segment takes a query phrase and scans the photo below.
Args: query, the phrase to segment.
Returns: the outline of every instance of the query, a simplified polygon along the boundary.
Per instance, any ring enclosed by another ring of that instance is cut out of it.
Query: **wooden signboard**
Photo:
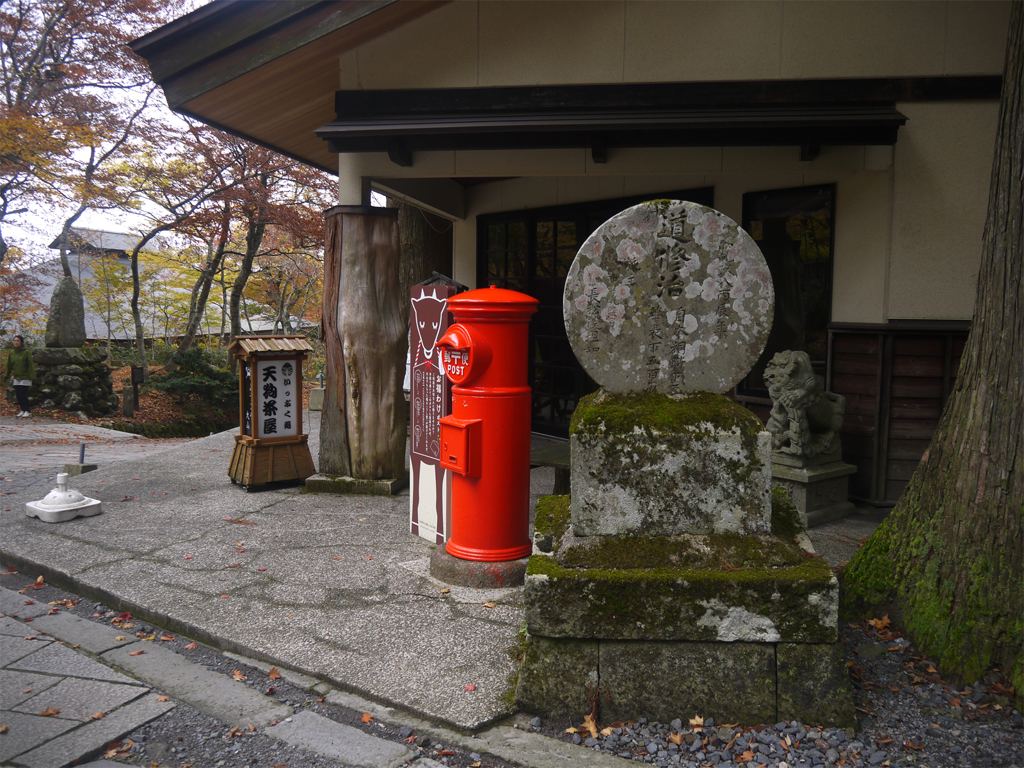
[[[414,286],[411,290],[410,339],[410,458],[412,477],[410,492],[410,531],[433,543],[444,544],[450,533],[451,495],[449,474],[440,466],[439,418],[451,412],[451,384],[440,369],[440,353],[434,346],[450,325],[446,301],[457,293],[457,288],[442,285]]]
[[[311,347],[303,336],[251,336],[235,338],[229,349],[239,361],[240,393],[240,429],[227,473],[232,481],[248,487],[274,482],[303,480],[316,472],[308,446],[308,436],[302,430],[302,366]]]

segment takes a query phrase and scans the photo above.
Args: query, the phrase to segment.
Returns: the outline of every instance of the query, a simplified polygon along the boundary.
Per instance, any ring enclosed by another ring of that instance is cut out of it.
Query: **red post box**
[[[524,294],[494,287],[460,294],[447,302],[456,324],[437,342],[444,372],[452,382],[452,414],[440,419],[441,465],[452,472],[451,534],[445,550],[455,557],[472,561],[499,562],[527,557],[533,550],[529,535],[529,474],[531,390],[527,383],[528,343],[528,322],[536,310],[537,300]]]

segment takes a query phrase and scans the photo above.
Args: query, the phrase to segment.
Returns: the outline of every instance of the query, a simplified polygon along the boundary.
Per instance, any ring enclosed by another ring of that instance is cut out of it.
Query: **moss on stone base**
[[[653,392],[622,394],[613,394],[602,389],[580,399],[570,424],[570,436],[579,432],[600,432],[604,434],[621,435],[632,434],[636,428],[661,433],[687,432],[705,434],[713,429],[727,432],[737,428],[742,435],[752,437],[764,430],[764,425],[753,413],[721,394],[701,392],[675,397]]]
[[[800,514],[786,489],[775,486],[772,490],[772,504],[771,521],[773,534],[785,539],[790,540],[805,530]]]

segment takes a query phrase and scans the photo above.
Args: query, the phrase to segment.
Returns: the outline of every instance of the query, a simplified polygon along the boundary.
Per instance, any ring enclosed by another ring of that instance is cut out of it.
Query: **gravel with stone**
[[[995,671],[973,685],[960,687],[943,681],[933,664],[883,619],[841,626],[841,635],[853,683],[859,729],[822,728],[810,723],[786,722],[754,725],[718,722],[699,713],[680,713],[680,718],[669,723],[651,722],[642,717],[634,722],[596,723],[596,736],[581,719],[563,723],[534,717],[529,725],[533,730],[611,755],[664,768],[704,768],[739,765],[749,768],[813,768],[819,766],[917,766],[921,768],[1024,768],[1024,721],[1014,705],[1009,680]]]

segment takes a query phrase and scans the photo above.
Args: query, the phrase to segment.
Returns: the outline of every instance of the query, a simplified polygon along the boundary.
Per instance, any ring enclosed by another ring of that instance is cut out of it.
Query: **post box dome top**
[[[526,294],[511,290],[490,286],[491,287],[473,290],[459,294],[448,300],[449,305],[463,306],[468,308],[488,304],[524,304],[533,307],[539,303],[537,299]]]
[[[523,293],[492,286],[491,287],[469,291],[457,295],[448,300],[448,307],[457,322],[469,321],[474,322],[526,322],[537,310],[538,300]]]
[[[237,354],[284,353],[303,353],[312,351],[312,347],[304,336],[298,335],[277,335],[273,336],[237,336],[229,346],[228,350]]]

